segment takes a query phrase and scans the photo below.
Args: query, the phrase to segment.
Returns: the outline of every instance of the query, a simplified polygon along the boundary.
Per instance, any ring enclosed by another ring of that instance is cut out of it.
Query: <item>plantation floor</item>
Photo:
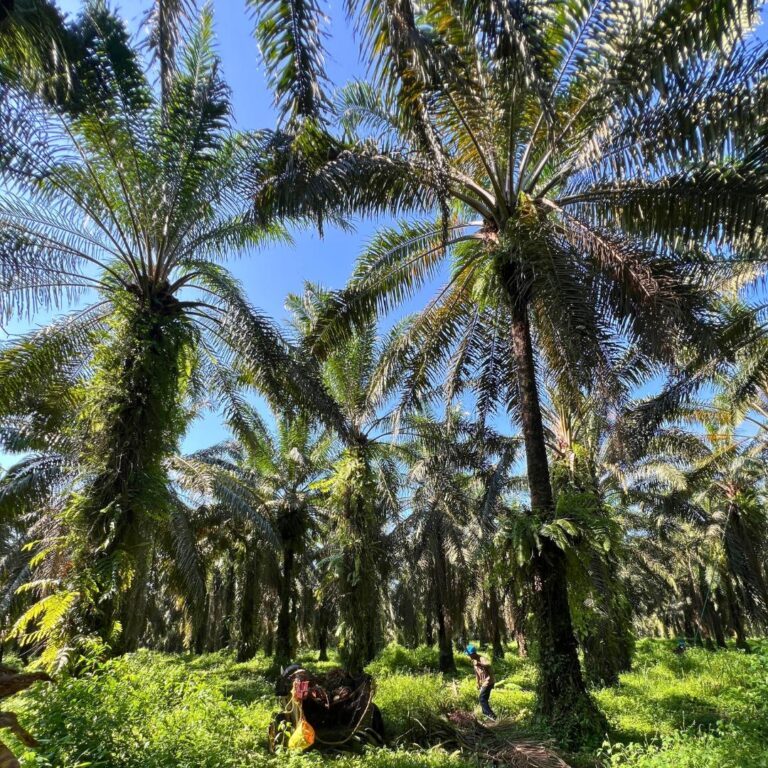
[[[412,746],[414,727],[428,712],[475,708],[474,677],[466,659],[457,657],[458,675],[448,679],[432,671],[437,663],[436,650],[422,648],[411,651],[390,645],[370,667],[377,680],[376,700],[383,712],[392,748],[334,759],[317,754],[270,756],[266,749],[266,732],[275,703],[269,678],[270,661],[262,656],[240,665],[223,653],[190,658],[145,652],[115,660],[78,679],[61,679],[56,685],[38,687],[11,700],[5,709],[17,710],[23,723],[43,744],[37,754],[8,739],[26,766],[49,766],[57,768],[274,768],[283,763],[297,768],[335,761],[334,768],[463,768],[472,761],[439,749],[423,750]],[[594,693],[613,727],[605,742],[565,758],[575,766],[624,766],[638,768],[768,768],[768,642],[755,643],[751,656],[732,650],[717,652],[693,650],[678,658],[667,642],[644,640],[638,643],[633,672],[623,675],[620,686]],[[496,665],[498,684],[491,701],[512,729],[535,735],[530,715],[533,702],[534,670],[532,664],[510,654]],[[301,662],[318,670],[333,666],[333,662],[318,664],[305,655]]]

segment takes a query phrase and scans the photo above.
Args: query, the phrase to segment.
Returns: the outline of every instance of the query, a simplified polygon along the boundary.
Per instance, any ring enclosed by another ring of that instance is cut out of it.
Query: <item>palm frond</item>
[[[327,81],[323,40],[326,34],[323,28],[327,22],[320,0],[247,0],[255,20],[255,33],[281,116],[291,122],[303,118],[322,119],[329,109],[330,103],[326,93]]]

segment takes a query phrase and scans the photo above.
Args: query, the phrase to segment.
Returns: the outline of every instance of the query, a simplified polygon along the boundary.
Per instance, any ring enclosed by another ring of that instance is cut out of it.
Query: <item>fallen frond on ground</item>
[[[481,762],[518,768],[569,768],[568,764],[547,745],[521,735],[519,727],[514,722],[503,719],[485,724],[480,722],[472,713],[462,710],[456,710],[443,715],[434,715],[416,723],[411,734],[414,742],[438,745],[449,750],[459,750],[464,756],[473,758]]]

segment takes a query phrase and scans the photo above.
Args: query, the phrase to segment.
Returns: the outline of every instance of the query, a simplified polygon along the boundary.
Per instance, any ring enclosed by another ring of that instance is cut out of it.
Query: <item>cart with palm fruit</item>
[[[269,730],[269,744],[272,751],[283,749],[304,750],[312,748],[355,751],[365,745],[382,745],[384,741],[384,726],[380,711],[373,701],[375,686],[370,674],[352,675],[342,669],[334,669],[323,675],[312,674],[296,664],[283,671],[275,687],[283,709],[274,715]]]

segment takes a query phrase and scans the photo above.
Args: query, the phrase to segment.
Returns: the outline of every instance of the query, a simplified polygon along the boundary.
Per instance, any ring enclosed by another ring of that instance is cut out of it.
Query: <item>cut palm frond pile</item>
[[[540,741],[523,737],[515,724],[502,720],[486,724],[480,722],[468,711],[457,710],[443,715],[435,715],[417,723],[411,734],[414,741],[459,750],[464,754],[471,756],[483,763],[518,768],[569,768],[568,764],[548,746]]]

